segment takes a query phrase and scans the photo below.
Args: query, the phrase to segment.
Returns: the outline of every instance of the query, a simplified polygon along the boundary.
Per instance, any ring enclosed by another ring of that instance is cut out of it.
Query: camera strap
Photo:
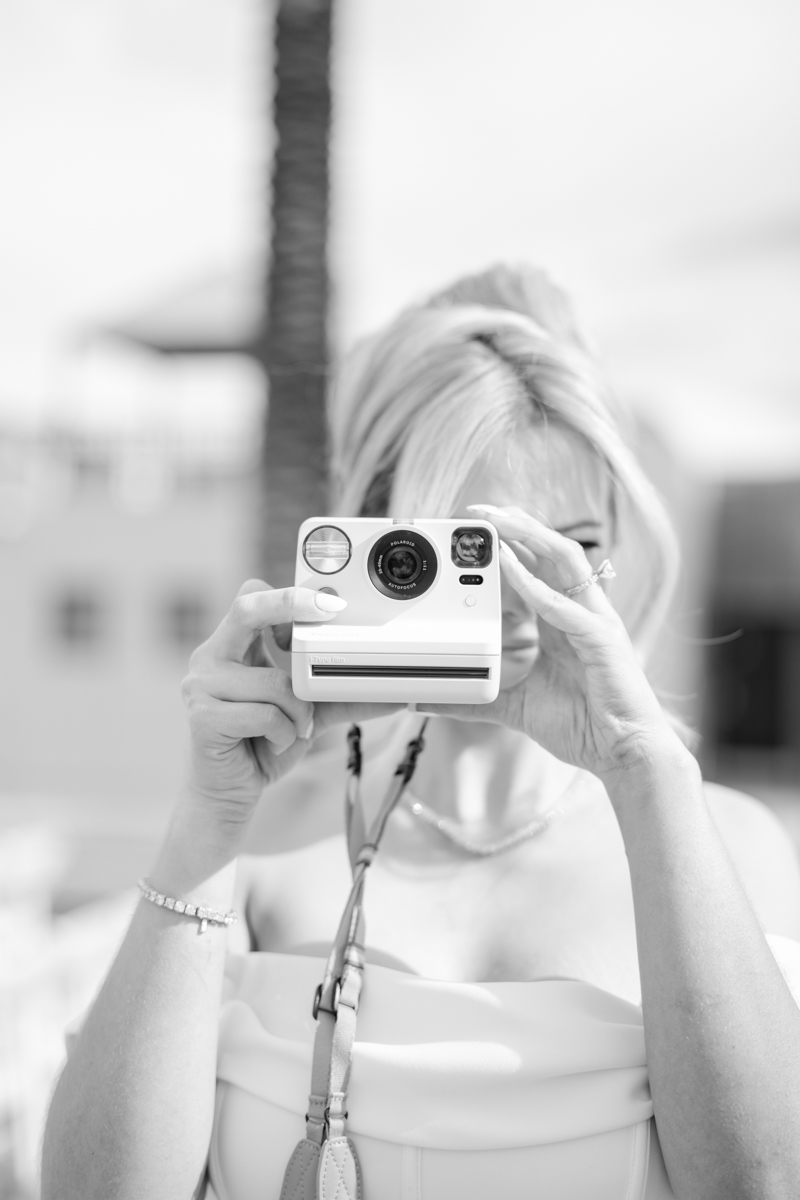
[[[364,938],[363,895],[366,873],[377,852],[389,818],[413,775],[419,754],[423,748],[426,718],[396,769],[374,822],[368,827],[361,792],[362,751],[360,726],[352,725],[347,736],[349,750],[345,805],[346,834],[353,881],[321,982],[316,991],[312,1012],[317,1024],[313,1050],[311,1087],[306,1118],[306,1137],[298,1144],[286,1169],[280,1200],[312,1200],[329,1195],[342,1196],[347,1200],[361,1200],[361,1175],[355,1148],[346,1134],[346,1100],[364,966]]]

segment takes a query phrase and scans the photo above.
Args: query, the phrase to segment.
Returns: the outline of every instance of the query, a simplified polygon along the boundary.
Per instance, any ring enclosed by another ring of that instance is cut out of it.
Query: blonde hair
[[[615,531],[614,559],[619,578],[614,600],[642,657],[646,654],[663,619],[674,586],[678,562],[677,545],[663,505],[623,439],[621,415],[580,332],[567,296],[539,270],[500,266],[462,281],[403,313],[383,329],[362,341],[344,360],[331,394],[330,417],[335,510],[339,515],[448,516],[475,466],[494,447],[536,424],[550,422],[579,433],[602,460],[612,482]]]

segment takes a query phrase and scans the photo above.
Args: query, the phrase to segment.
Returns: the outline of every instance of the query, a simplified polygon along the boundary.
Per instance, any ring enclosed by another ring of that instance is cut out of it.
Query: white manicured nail
[[[347,607],[347,601],[340,597],[326,592],[316,592],[315,601],[318,608],[323,611],[332,613],[341,611]]]
[[[519,563],[519,559],[507,543],[501,540],[500,543],[500,550],[510,559],[515,563]]]

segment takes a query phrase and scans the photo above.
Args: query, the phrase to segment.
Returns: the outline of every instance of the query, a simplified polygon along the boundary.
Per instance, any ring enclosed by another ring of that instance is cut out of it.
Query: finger
[[[275,627],[273,630],[273,636],[276,644],[282,651],[287,651],[291,649],[292,626],[289,622]]]
[[[493,506],[476,505],[469,508],[489,515],[503,538],[519,542],[532,553],[550,560],[555,566],[563,586],[570,587],[591,575],[591,567],[581,544],[550,528],[541,521],[519,508],[500,509]]]
[[[274,704],[234,703],[223,701],[208,695],[202,702],[194,705],[190,710],[190,719],[193,731],[206,735],[210,734],[238,740],[265,737],[278,752],[293,744],[298,736],[293,722]]]
[[[266,640],[263,635],[253,641],[245,660],[252,665],[277,667],[271,654]],[[292,625],[290,621],[272,629],[273,638],[280,649],[285,650],[290,649]],[[260,579],[252,579],[245,582],[236,594],[238,596],[257,591],[273,590],[270,585]]]
[[[261,591],[270,591],[275,590],[266,582],[257,578],[253,578],[245,581],[240,587],[236,593],[237,597]]]
[[[300,736],[304,735],[313,718],[315,708],[311,702],[299,699],[294,693],[290,676],[280,668],[245,666],[235,663],[215,664],[213,673],[209,672],[207,676],[198,675],[198,682],[208,694],[219,700],[236,703],[251,702],[276,705],[294,724]]]
[[[277,666],[269,653],[263,634],[254,639],[244,657],[244,662],[249,666],[272,667]],[[245,581],[237,591],[237,597],[259,591],[267,591],[274,590],[269,584],[262,580],[253,578]]]
[[[555,570],[557,579],[563,590],[573,587],[592,577],[593,570],[585,551],[580,543],[550,528],[533,516],[518,508],[502,509],[487,505],[474,505],[469,508],[483,515],[494,523],[502,538],[519,543],[528,551],[551,562]],[[597,611],[605,611],[608,602],[601,587],[593,586],[585,589],[575,599],[581,606]]]
[[[244,658],[245,664],[249,666],[274,668],[277,669],[277,665],[271,653],[264,634],[263,633],[256,637]]]
[[[226,617],[204,645],[216,658],[242,663],[249,648],[258,633],[270,627],[294,620],[312,622],[329,620],[345,608],[347,602],[337,596],[304,588],[291,587],[283,589],[262,589],[240,594],[234,601]]]
[[[597,628],[596,614],[557,591],[525,569],[514,554],[510,547],[500,542],[500,564],[503,575],[529,608],[551,625],[568,635],[578,636],[592,632]],[[613,611],[606,600],[607,607]]]
[[[269,784],[288,772],[307,754],[311,743],[306,739],[298,737],[292,745],[279,751],[269,742],[263,738],[252,738],[249,743],[265,779]]]

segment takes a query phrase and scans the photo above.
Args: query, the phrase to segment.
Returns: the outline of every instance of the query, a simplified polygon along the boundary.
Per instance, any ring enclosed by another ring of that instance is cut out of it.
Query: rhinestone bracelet
[[[138,882],[138,888],[144,898],[150,902],[183,915],[194,918],[200,922],[199,934],[203,934],[209,924],[227,927],[233,924],[237,919],[237,914],[234,910],[227,913],[215,911],[166,896],[153,889],[143,877]]]

